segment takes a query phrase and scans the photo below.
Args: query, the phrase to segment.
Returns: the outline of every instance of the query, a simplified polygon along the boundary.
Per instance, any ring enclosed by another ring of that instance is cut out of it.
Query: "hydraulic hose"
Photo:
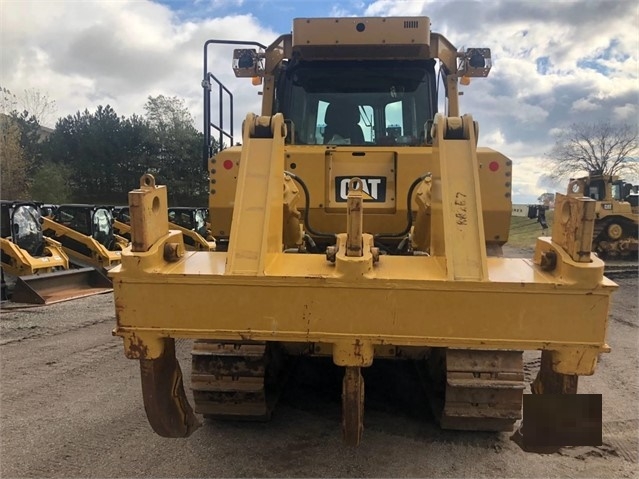
[[[402,231],[398,233],[379,233],[374,235],[374,238],[400,238],[405,236],[409,233],[412,226],[413,225],[412,198],[415,188],[425,179],[431,176],[431,173],[426,173],[413,181],[409,188],[407,195],[407,224],[406,228]]]
[[[336,238],[336,233],[328,233],[316,231],[310,226],[309,221],[310,198],[310,194],[308,189],[304,181],[299,177],[293,173],[288,171],[283,172],[289,176],[301,186],[305,194],[305,201],[304,216],[303,221],[305,230],[312,235],[318,237]]]

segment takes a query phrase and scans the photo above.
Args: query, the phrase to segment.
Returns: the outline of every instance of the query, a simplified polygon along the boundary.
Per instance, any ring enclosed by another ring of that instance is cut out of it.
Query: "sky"
[[[197,129],[202,129],[202,54],[204,42],[210,38],[256,41],[268,45],[281,34],[291,32],[293,18],[305,17],[426,15],[431,19],[431,30],[442,34],[457,47],[489,47],[492,52],[493,69],[487,79],[473,79],[469,87],[462,87],[461,113],[471,113],[480,126],[479,145],[494,148],[513,160],[513,203],[534,203],[543,191],[565,191],[565,185],[548,182],[546,155],[554,145],[555,135],[577,122],[638,123],[639,115],[639,5],[635,0],[583,1],[505,0],[480,1],[378,0],[307,1],[301,0],[120,0],[116,1],[0,0],[0,85],[19,96],[26,90],[36,90],[55,102],[56,109],[47,127],[55,127],[55,119],[87,109],[92,112],[100,105],[111,105],[120,116],[143,114],[146,98],[160,94],[182,98],[194,117]],[[231,69],[231,47],[216,47],[210,52],[214,73],[234,93],[236,128],[248,112],[260,112],[260,98],[248,79],[235,79]]]

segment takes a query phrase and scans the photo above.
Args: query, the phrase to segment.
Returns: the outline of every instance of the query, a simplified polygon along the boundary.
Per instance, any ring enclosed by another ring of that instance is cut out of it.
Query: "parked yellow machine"
[[[0,239],[2,263],[2,268],[5,273],[16,276],[32,275],[38,273],[48,273],[58,270],[65,270],[69,268],[69,261],[60,244],[54,240],[43,236],[42,231],[42,219],[37,204],[29,202],[20,202],[2,201],[0,205],[1,209],[1,221],[2,231]]]
[[[107,270],[120,263],[121,248],[128,242],[123,238],[119,238],[114,234],[112,213],[108,207],[80,204],[67,204],[58,206],[53,218],[43,217],[43,231],[45,235],[59,242],[72,263],[84,267],[90,267]]]
[[[188,212],[188,217],[193,219],[198,218],[202,221],[199,229],[197,224],[192,224],[192,220],[179,224],[173,221],[169,221],[169,229],[180,231],[183,236],[186,251],[216,251],[216,246],[215,239],[207,240],[204,235],[207,235],[205,217],[203,213],[203,209],[185,207],[183,211]],[[130,241],[131,237],[131,230],[129,208],[125,207],[119,209],[114,220],[114,230],[120,235]],[[175,220],[177,215],[175,214],[171,218],[171,208],[168,212],[170,220]],[[173,208],[173,210],[180,209],[182,208]]]
[[[301,354],[332,357],[335,364],[344,368],[342,426],[347,443],[358,444],[363,430],[364,385],[361,371],[379,357],[415,361],[426,374],[433,406],[443,428],[508,431],[520,417],[524,385],[522,350],[542,350],[542,369],[532,388],[537,393],[575,393],[577,375],[593,375],[599,353],[607,352],[606,331],[609,298],[616,285],[603,276],[603,262],[590,253],[595,202],[588,198],[558,195],[552,238],[538,238],[533,259],[502,258],[501,247],[507,240],[511,213],[511,161],[493,149],[477,147],[478,126],[470,115],[459,116],[458,84],[489,74],[491,50],[478,47],[460,51],[441,35],[431,32],[428,17],[295,19],[292,34],[282,35],[268,47],[254,42],[209,40],[204,47],[205,156],[210,174],[210,219],[219,252],[186,252],[183,235],[168,228],[166,189],[147,174],[129,195],[133,246],[122,253],[122,264],[112,270],[117,321],[114,334],[123,337],[126,356],[140,361],[144,404],[149,422],[158,434],[170,437],[189,436],[200,424],[185,395],[175,351],[175,338],[193,338],[191,385],[197,413],[214,417],[269,418],[288,359]],[[228,91],[207,68],[207,48],[213,44],[239,44],[258,47],[234,50],[233,65],[236,75],[263,81],[261,114],[245,116],[240,147],[222,125],[211,123],[211,84],[218,83],[220,95]],[[211,152],[211,128],[234,146]],[[446,114],[437,113],[438,71],[447,103]]]
[[[170,226],[186,230],[185,240],[187,248],[189,246],[197,250],[205,250],[212,251],[216,250],[216,242],[210,231],[209,214],[207,208],[199,207],[169,207],[168,211]]]
[[[54,240],[43,235],[42,225],[45,221],[40,212],[39,204],[21,201],[1,201],[1,228],[0,249],[2,276],[3,299],[10,296],[13,302],[47,304],[111,291],[111,283],[109,279],[92,268],[70,269],[70,261],[61,244]]]
[[[605,257],[626,256],[636,253],[639,249],[639,207],[636,187],[615,176],[601,174],[600,172],[594,172],[587,176],[571,179],[568,186],[568,194],[574,196],[586,196],[596,200],[593,239],[593,250]]]

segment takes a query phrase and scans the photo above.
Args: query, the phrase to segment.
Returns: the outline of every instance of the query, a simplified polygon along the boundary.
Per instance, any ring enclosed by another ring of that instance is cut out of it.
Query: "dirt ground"
[[[348,448],[341,443],[339,385],[322,373],[297,373],[287,387],[270,423],[208,422],[188,439],[163,439],[154,434],[147,423],[142,404],[137,361],[125,360],[121,340],[110,335],[115,322],[112,295],[102,295],[44,307],[3,309],[0,318],[0,477],[427,477],[639,477],[639,347],[638,286],[636,277],[617,280],[620,286],[614,296],[608,331],[612,353],[602,356],[596,375],[580,379],[580,392],[603,394],[603,447],[565,448],[554,454],[524,453],[511,438],[512,434],[440,431],[431,418],[418,383],[407,369],[388,375],[381,362],[368,372],[364,440],[358,448]],[[178,341],[178,348],[188,387],[190,341]],[[526,378],[531,381],[539,364],[539,353],[526,353]]]

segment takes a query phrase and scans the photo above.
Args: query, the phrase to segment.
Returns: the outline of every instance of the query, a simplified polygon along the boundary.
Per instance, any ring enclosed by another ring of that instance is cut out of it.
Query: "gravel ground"
[[[408,370],[399,370],[392,376],[386,376],[382,362],[368,373],[364,442],[357,448],[348,448],[341,443],[339,387],[321,372],[298,374],[289,383],[270,423],[208,422],[188,439],[164,439],[155,435],[148,426],[142,405],[137,362],[125,359],[120,339],[110,335],[115,322],[112,295],[101,295],[44,307],[3,308],[0,317],[0,477],[373,477],[639,477],[639,380],[637,376],[639,333],[636,277],[617,280],[621,287],[614,295],[609,327],[610,354],[603,355],[595,376],[580,378],[580,393],[603,393],[604,446],[597,447],[565,448],[554,454],[535,454],[523,452],[508,434],[440,431],[427,411],[416,380]],[[180,340],[177,345],[188,386],[189,341]],[[526,377],[531,380],[539,363],[539,353],[526,353]]]

